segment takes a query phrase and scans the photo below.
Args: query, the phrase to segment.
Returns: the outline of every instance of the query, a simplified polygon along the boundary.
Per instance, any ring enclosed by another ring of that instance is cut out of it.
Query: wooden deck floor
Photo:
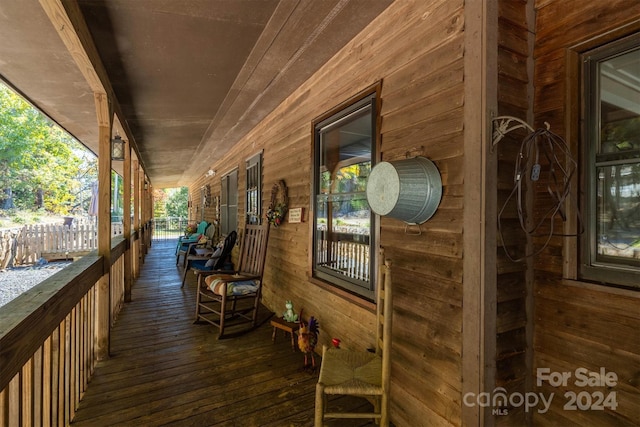
[[[175,266],[174,242],[154,242],[132,291],[132,302],[125,304],[112,331],[110,358],[99,363],[73,422],[72,426],[157,426],[164,425],[187,426],[313,426],[314,396],[317,375],[302,371],[303,355],[292,351],[289,339],[280,332],[274,345],[271,339],[272,330],[268,321],[252,332],[238,337],[217,340],[214,328],[209,325],[193,324],[193,313],[195,309],[195,277],[189,277],[184,288],[180,288],[180,269]],[[334,420],[328,426],[374,426],[373,422],[353,420]],[[341,400],[336,404],[352,406],[369,405],[358,400]]]

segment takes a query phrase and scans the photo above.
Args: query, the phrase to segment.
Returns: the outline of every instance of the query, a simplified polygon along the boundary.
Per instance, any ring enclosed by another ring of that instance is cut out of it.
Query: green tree
[[[78,191],[74,195],[75,202],[72,206],[71,211],[73,213],[85,214],[89,212],[92,195],[93,186],[97,181],[98,166],[97,161],[97,157],[87,150],[79,153],[81,160],[81,165],[73,179],[79,186]]]
[[[167,189],[154,189],[153,193],[154,203],[154,218],[162,218],[167,216],[166,206],[166,202],[169,196]]]
[[[188,187],[181,187],[177,189],[170,189],[168,197],[166,201],[166,212],[167,216],[172,217],[178,217],[187,218]]]
[[[86,150],[82,145],[15,93],[5,86],[0,84],[0,190],[0,204],[3,208],[42,209],[55,213],[64,214],[69,213],[75,202],[75,195],[79,193],[80,185],[76,178],[84,159],[77,153]]]

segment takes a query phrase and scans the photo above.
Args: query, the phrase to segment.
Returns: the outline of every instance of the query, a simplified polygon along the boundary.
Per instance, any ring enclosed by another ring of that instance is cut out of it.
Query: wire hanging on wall
[[[503,116],[493,119],[502,121],[494,131],[494,146],[509,132],[516,129],[524,128],[530,131],[522,141],[516,160],[512,191],[505,201],[498,214],[498,233],[507,257],[512,261],[518,262],[541,253],[548,245],[552,237],[576,237],[584,231],[581,215],[575,197],[571,197],[571,181],[577,170],[577,164],[564,140],[559,136],[550,131],[549,126],[535,130],[527,124],[516,118]],[[546,237],[545,241],[538,250],[518,258],[509,252],[508,246],[504,240],[502,226],[502,216],[513,198],[515,198],[517,213],[521,229],[528,235],[534,237]],[[523,204],[523,185],[531,189],[536,185],[546,185],[546,191],[551,198],[552,204],[542,215],[539,220],[527,227],[525,214],[526,210]],[[560,217],[563,222],[567,220],[566,203],[572,203],[578,218],[579,230],[577,234],[556,233],[554,227],[555,221]],[[518,125],[508,128],[508,123],[513,120],[518,121]],[[543,225],[548,222],[548,230],[543,232]]]

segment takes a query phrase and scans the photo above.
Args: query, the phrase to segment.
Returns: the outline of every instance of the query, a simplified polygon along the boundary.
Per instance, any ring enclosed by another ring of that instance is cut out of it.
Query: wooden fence
[[[89,253],[97,248],[97,224],[93,222],[80,222],[71,226],[59,224],[46,224],[26,225],[20,228],[0,231],[0,270],[12,265],[31,264],[38,262],[42,258],[49,259],[71,258]],[[111,229],[114,236],[123,234],[122,223],[111,223]]]

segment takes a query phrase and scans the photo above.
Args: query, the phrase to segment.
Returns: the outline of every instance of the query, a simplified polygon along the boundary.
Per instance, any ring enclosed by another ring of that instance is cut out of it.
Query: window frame
[[[237,168],[223,175],[221,179],[220,218],[220,231],[223,236],[227,235],[232,231],[237,230],[238,224],[238,170]]]
[[[246,160],[245,165],[245,218],[246,224],[262,224],[262,157],[263,151],[261,151]],[[255,212],[251,211],[254,204],[252,200],[255,195]]]
[[[627,265],[621,262],[616,262],[614,257],[597,259],[597,239],[598,235],[597,220],[598,167],[607,166],[606,162],[597,162],[598,147],[600,143],[600,89],[598,83],[599,72],[597,67],[599,63],[631,51],[640,49],[640,32],[630,36],[610,42],[581,53],[582,71],[582,82],[583,110],[582,114],[583,156],[583,179],[584,197],[582,203],[585,230],[580,239],[578,274],[581,280],[593,281],[606,285],[640,289],[640,266]],[[630,159],[617,165],[639,163]]]
[[[319,129],[333,129],[340,121],[364,108],[370,108],[372,137],[370,161],[372,169],[378,160],[380,131],[380,83],[368,88],[352,98],[337,106],[312,122],[311,211],[310,222],[311,232],[310,265],[312,282],[322,286],[341,295],[351,297],[355,302],[364,303],[370,303],[375,300],[377,269],[377,252],[379,232],[376,216],[370,209],[369,224],[369,278],[367,282],[358,281],[318,267],[316,250],[319,231],[317,227],[318,215],[318,197],[320,193],[320,184],[321,178],[320,167],[321,157],[320,152],[321,144]]]

